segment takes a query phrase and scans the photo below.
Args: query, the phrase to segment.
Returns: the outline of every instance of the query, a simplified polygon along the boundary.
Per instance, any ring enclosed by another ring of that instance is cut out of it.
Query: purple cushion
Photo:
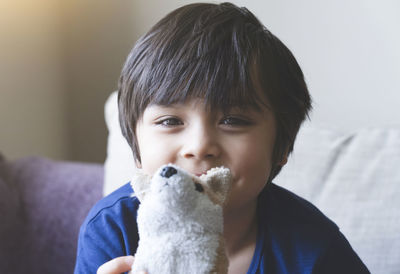
[[[101,198],[103,182],[103,167],[99,164],[60,162],[38,157],[29,157],[13,162],[0,161],[0,208],[1,218],[6,220],[6,226],[1,219],[0,239],[2,243],[0,249],[0,273],[73,273],[76,254],[77,239],[80,226],[88,212],[95,202]]]

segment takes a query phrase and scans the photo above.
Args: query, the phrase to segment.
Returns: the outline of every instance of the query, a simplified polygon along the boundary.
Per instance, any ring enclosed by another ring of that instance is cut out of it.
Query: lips
[[[199,177],[203,175],[207,174],[208,170],[212,169],[210,168],[206,169],[203,169],[197,170],[192,173],[193,174]]]
[[[203,172],[201,173],[194,173],[197,177],[201,177],[199,176],[204,175],[208,172]]]
[[[199,177],[205,174],[207,174],[207,171],[212,168],[202,168],[198,167],[196,168],[182,168],[184,169],[188,172],[195,176]]]
[[[216,166],[197,166],[193,168],[184,168],[184,167],[182,168],[186,170],[190,173],[198,177],[199,177],[203,175],[207,174],[207,172],[211,169],[215,167]]]

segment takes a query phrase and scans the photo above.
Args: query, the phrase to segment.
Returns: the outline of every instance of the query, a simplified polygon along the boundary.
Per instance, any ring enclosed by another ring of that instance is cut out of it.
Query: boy
[[[369,273],[366,268],[337,227],[312,205],[304,200],[272,183],[290,154],[299,128],[311,108],[311,101],[302,72],[291,52],[246,9],[237,7],[229,3],[218,4],[191,4],[178,9],[166,16],[138,41],[128,57],[120,78],[118,100],[122,132],[132,149],[137,166],[150,176],[162,164],[173,163],[199,176],[210,168],[222,165],[231,169],[233,177],[232,191],[224,212],[224,233],[230,273]],[[97,203],[81,227],[75,273],[93,273],[101,266],[98,273],[118,273],[128,270],[132,259],[126,255],[135,255],[138,239],[135,219],[139,201],[131,197],[132,191],[128,184]]]

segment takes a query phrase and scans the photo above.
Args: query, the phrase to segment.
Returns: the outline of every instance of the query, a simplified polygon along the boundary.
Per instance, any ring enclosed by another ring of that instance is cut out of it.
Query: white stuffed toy
[[[139,241],[131,274],[143,270],[150,274],[181,274],[185,273],[196,274],[216,273],[220,274],[227,273],[228,267],[228,262],[225,252],[223,236],[223,206],[231,186],[231,175],[229,169],[223,167],[210,169],[206,174],[199,177],[195,176],[176,166],[170,164],[161,167],[152,177],[139,173],[135,175],[131,182],[135,195],[141,203],[138,210],[137,218]]]

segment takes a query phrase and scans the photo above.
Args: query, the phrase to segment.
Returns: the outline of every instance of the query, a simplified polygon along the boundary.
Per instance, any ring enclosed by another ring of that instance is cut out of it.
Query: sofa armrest
[[[1,170],[8,175],[3,176],[3,188],[7,190],[8,194],[4,191],[0,195],[9,195],[6,200],[11,205],[7,206],[7,218],[12,220],[8,228],[0,231],[10,235],[1,235],[1,239],[5,239],[6,243],[0,248],[14,246],[14,252],[5,251],[5,257],[0,257],[0,273],[73,273],[79,228],[89,210],[102,195],[103,179],[103,166],[99,164],[64,162],[60,162],[38,157],[27,157],[14,162],[1,162]]]

